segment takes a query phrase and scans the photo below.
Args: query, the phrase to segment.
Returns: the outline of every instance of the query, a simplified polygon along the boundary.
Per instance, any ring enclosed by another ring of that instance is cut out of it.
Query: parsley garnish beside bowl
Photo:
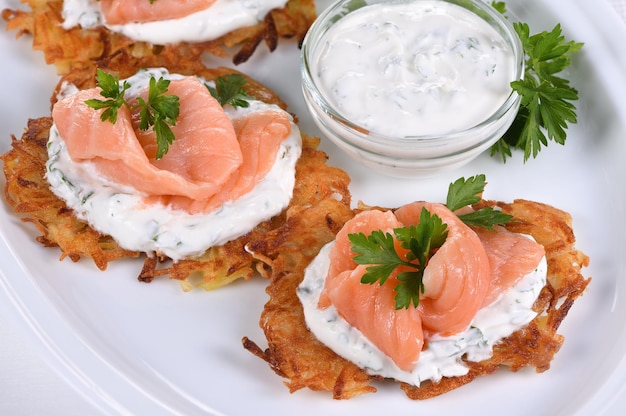
[[[523,79],[512,82],[511,86],[522,98],[520,108],[513,123],[503,136],[490,150],[491,156],[500,156],[504,162],[512,153],[512,149],[522,150],[525,162],[531,157],[536,158],[542,148],[548,145],[549,140],[564,145],[567,137],[566,130],[569,125],[577,122],[576,107],[574,103],[579,98],[577,90],[571,86],[569,80],[557,75],[561,73],[570,65],[572,56],[583,48],[583,43],[565,39],[560,24],[555,25],[552,30],[531,34],[529,24],[521,22],[514,22],[513,26],[522,43],[525,56],[525,67]],[[491,5],[501,13],[506,14],[506,5],[502,2],[495,2]]]

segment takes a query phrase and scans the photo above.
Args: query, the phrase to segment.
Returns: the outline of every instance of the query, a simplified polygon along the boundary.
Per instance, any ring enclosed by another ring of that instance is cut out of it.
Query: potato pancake
[[[589,258],[574,247],[575,241],[571,217],[568,213],[545,204],[524,200],[507,203],[483,200],[473,208],[489,207],[498,207],[515,218],[506,227],[509,231],[528,234],[544,247],[548,266],[547,281],[533,307],[538,314],[528,325],[496,344],[491,358],[480,362],[465,361],[469,371],[466,375],[457,377],[443,377],[439,383],[427,382],[418,387],[400,382],[402,389],[410,399],[427,399],[450,391],[468,383],[480,376],[493,373],[503,366],[514,372],[526,367],[534,367],[537,372],[546,371],[565,338],[556,332],[576,299],[582,294],[591,279],[582,277],[581,268],[588,266]],[[363,394],[377,391],[372,382],[382,378],[371,375],[338,355],[319,341],[307,328],[302,306],[295,292],[302,280],[306,268],[321,246],[308,250],[310,243],[293,246],[295,239],[288,236],[302,233],[298,226],[274,230],[289,239],[289,247],[273,238],[250,242],[249,247],[255,257],[262,261],[270,281],[267,291],[270,297],[261,315],[260,324],[266,336],[268,348],[264,349],[247,337],[242,340],[244,348],[266,361],[278,375],[287,379],[286,384],[291,392],[307,387],[313,390],[329,391],[334,399],[347,399]]]
[[[138,274],[139,280],[147,282],[159,276],[167,276],[180,281],[185,289],[198,286],[208,289],[219,287],[241,278],[248,279],[254,275],[258,262],[245,247],[249,242],[264,239],[286,223],[288,219],[295,216],[305,222],[312,211],[327,208],[331,210],[337,209],[336,205],[350,207],[349,176],[341,170],[327,165],[327,156],[317,148],[320,139],[303,136],[303,152],[296,166],[296,177],[292,200],[283,213],[258,225],[247,234],[223,245],[211,248],[198,257],[184,259],[174,263],[165,258],[147,256]],[[53,194],[45,177],[47,156],[46,146],[52,121],[49,117],[30,120],[22,139],[12,138],[12,149],[0,157],[6,178],[5,199],[23,221],[35,224],[41,234],[36,240],[47,247],[60,247],[62,260],[67,257],[76,262],[82,257],[90,257],[99,269],[104,270],[109,262],[124,258],[143,257],[145,254],[121,249],[111,237],[94,231],[88,224],[76,218],[66,204]],[[163,66],[159,56],[139,59],[120,52],[111,58],[100,62],[100,68],[124,78],[135,73],[137,67],[152,66]],[[169,71],[185,75],[197,75],[213,81],[220,76],[239,72],[226,68],[208,69],[198,62],[191,61],[168,66]],[[58,90],[71,83],[82,89],[95,86],[96,66],[90,66],[74,70],[61,78],[50,101],[55,102]],[[247,82],[244,87],[247,94],[259,100],[286,108],[285,103],[272,91],[247,76]],[[302,229],[302,234],[280,238],[289,245],[289,238],[294,238],[293,245],[318,231]]]

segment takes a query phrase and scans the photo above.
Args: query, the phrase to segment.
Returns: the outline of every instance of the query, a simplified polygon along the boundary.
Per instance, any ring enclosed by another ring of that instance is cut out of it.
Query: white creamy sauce
[[[288,0],[217,0],[208,8],[181,18],[153,22],[133,23],[122,25],[111,25],[106,22],[96,0],[64,0],[63,7],[64,29],[70,29],[79,25],[84,28],[91,28],[103,25],[113,32],[117,32],[137,41],[144,41],[156,44],[165,44],[183,42],[200,42],[213,40],[236,29],[254,25],[263,20],[266,14],[274,8],[282,8]]]
[[[472,13],[457,5],[439,1],[420,1],[408,3],[367,5],[343,17],[326,32],[311,60],[311,72],[323,95],[343,117],[370,131],[385,135],[400,136],[435,135],[464,130],[482,122],[502,106],[511,93],[510,82],[515,78],[515,64],[512,49],[498,32]]]
[[[417,386],[427,380],[438,381],[443,377],[453,377],[467,374],[468,369],[462,360],[463,356],[470,361],[481,361],[491,357],[496,343],[529,323],[537,314],[531,309],[546,281],[547,265],[545,256],[535,270],[527,275],[490,305],[479,311],[466,331],[450,336],[435,336],[428,339],[427,346],[421,353],[415,368],[410,372],[399,369],[395,363],[364,336],[360,331],[349,324],[340,316],[332,305],[326,309],[319,309],[317,306],[328,271],[330,250],[335,243],[331,242],[323,247],[319,254],[305,271],[304,279],[296,292],[303,306],[307,326],[316,337],[339,355],[364,369],[371,374],[391,378]]]
[[[102,177],[91,162],[75,162],[71,160],[64,141],[54,124],[51,129],[48,147],[47,178],[53,192],[75,211],[77,217],[88,222],[96,230],[112,236],[122,248],[150,253],[154,252],[163,253],[174,260],[201,254],[209,247],[221,245],[248,232],[258,224],[281,212],[290,202],[295,182],[295,165],[301,153],[301,136],[298,128],[292,121],[291,134],[281,145],[274,164],[267,176],[247,194],[236,200],[227,202],[216,210],[208,213],[192,214],[160,205],[146,205],[141,194],[131,187],[111,182]],[[131,85],[125,96],[130,97],[147,87],[151,75],[172,80],[182,78],[163,69],[153,69],[140,72],[127,80]],[[225,111],[231,119],[245,116],[251,112],[265,110],[284,111],[277,106],[251,100],[248,108],[226,106]],[[70,94],[77,89],[66,85],[63,90]]]

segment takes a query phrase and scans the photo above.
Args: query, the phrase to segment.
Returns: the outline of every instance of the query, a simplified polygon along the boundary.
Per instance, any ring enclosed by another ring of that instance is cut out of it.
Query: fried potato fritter
[[[491,358],[481,362],[466,361],[469,373],[459,377],[444,377],[439,383],[427,382],[418,387],[400,382],[401,388],[410,399],[425,399],[437,396],[462,386],[481,376],[493,373],[503,366],[514,372],[526,367],[534,367],[536,372],[545,372],[564,341],[564,337],[556,332],[576,299],[582,294],[591,279],[582,277],[581,269],[589,264],[588,256],[576,249],[571,216],[565,212],[545,204],[524,200],[507,203],[482,200],[475,208],[486,206],[499,207],[504,212],[515,216],[514,220],[505,227],[511,231],[529,234],[545,247],[548,266],[547,282],[533,308],[539,314],[531,323],[496,344]],[[382,378],[371,375],[339,356],[319,341],[307,328],[302,307],[295,291],[303,278],[305,269],[318,250],[305,250],[313,243],[305,242],[288,250],[280,241],[271,239],[252,242],[250,248],[256,258],[263,261],[270,281],[267,291],[270,297],[261,315],[260,325],[266,335],[268,348],[264,349],[247,337],[242,340],[244,348],[266,361],[275,373],[287,379],[285,383],[291,392],[307,387],[311,389],[331,392],[334,399],[347,399],[366,393],[375,392],[374,381]],[[278,232],[286,235],[300,233],[299,229],[310,225],[302,223]],[[333,239],[331,234],[320,240],[317,249],[327,240]],[[351,215],[346,212],[343,221],[347,221]],[[325,219],[320,217],[317,221],[322,224]]]
[[[349,177],[344,171],[327,165],[327,155],[317,149],[320,140],[303,135],[303,148],[302,155],[296,165],[296,177],[292,200],[283,213],[258,225],[247,234],[223,245],[211,248],[199,257],[183,259],[175,263],[166,258],[146,256],[138,280],[149,282],[159,276],[167,276],[180,281],[185,290],[195,286],[212,289],[222,286],[240,278],[249,279],[256,273],[257,262],[245,247],[249,242],[267,238],[284,225],[289,217],[308,222],[307,216],[325,209],[337,209],[335,205],[349,207],[351,202],[348,189]],[[52,121],[49,116],[30,121],[21,139],[12,137],[12,150],[1,156],[6,182],[4,193],[8,203],[24,221],[35,224],[41,235],[36,240],[47,247],[59,246],[62,260],[67,257],[76,262],[82,257],[91,258],[99,269],[104,270],[109,262],[124,258],[142,257],[143,253],[121,249],[111,237],[96,232],[84,222],[77,219],[63,201],[53,194],[45,177],[47,156],[46,146]],[[145,59],[132,57],[121,52],[102,62],[100,68],[124,78],[134,74],[139,66],[163,66],[158,56]],[[77,69],[62,77],[50,101],[56,102],[57,92],[69,83],[83,89],[95,86],[96,66]],[[219,76],[238,72],[228,68],[209,69],[198,63],[184,62],[167,67],[173,73],[201,76],[208,80],[214,80]],[[286,108],[285,103],[269,89],[247,76],[248,81],[244,87],[247,94],[260,100]],[[288,244],[296,244],[309,235],[316,234],[317,230],[301,230],[303,234],[280,237]],[[328,205],[328,199],[333,200],[333,205]]]
[[[89,29],[78,27],[67,30],[62,27],[62,0],[21,0],[29,5],[30,11],[4,9],[1,16],[7,23],[7,29],[16,31],[18,37],[24,34],[31,34],[33,38],[33,49],[43,52],[47,63],[55,65],[59,74],[65,74],[75,69],[123,51],[132,56],[142,58],[159,55],[165,66],[183,60],[199,61],[204,52],[220,57],[228,57],[231,53],[230,49],[240,47],[232,58],[234,64],[239,64],[248,60],[263,40],[271,52],[275,49],[279,38],[295,38],[299,45],[316,16],[314,0],[289,0],[284,8],[271,10],[260,23],[255,25],[234,30],[214,40],[196,43],[187,42],[164,45],[155,45],[144,42],[135,41],[123,35],[112,32],[102,26]]]
[[[372,377],[350,362],[343,359],[317,340],[313,334],[307,329],[301,304],[296,295],[296,289],[301,281],[305,269],[324,244],[333,240],[343,224],[355,215],[352,211],[336,201],[326,200],[334,209],[324,209],[320,206],[307,209],[310,215],[303,216],[289,216],[284,225],[260,239],[249,244],[249,249],[257,259],[261,260],[265,266],[262,270],[271,280],[266,292],[271,296],[264,308],[261,318],[261,326],[265,333],[269,347],[266,351],[247,338],[243,339],[244,347],[267,362],[277,374],[290,380],[287,384],[291,392],[306,387],[315,390],[332,391],[335,398],[348,398],[376,390],[368,384]],[[308,230],[316,231],[305,239],[295,237],[304,234]]]
[[[46,147],[50,128],[53,124],[50,117],[29,120],[27,129],[20,141],[12,136],[12,150],[0,157],[4,163],[3,167],[6,179],[4,192],[6,201],[13,208],[15,213],[22,217],[22,221],[34,224],[42,234],[36,240],[46,247],[59,246],[63,248],[61,258],[69,257],[72,261],[78,261],[81,256],[91,257],[98,268],[105,269],[108,262],[125,257],[138,257],[139,253],[122,249],[110,237],[96,232],[74,216],[73,211],[67,208],[65,204],[51,192],[44,176],[46,171],[45,165],[48,158]]]

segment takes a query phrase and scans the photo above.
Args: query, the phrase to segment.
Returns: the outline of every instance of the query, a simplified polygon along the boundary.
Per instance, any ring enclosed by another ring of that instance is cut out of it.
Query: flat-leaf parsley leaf
[[[525,56],[525,70],[523,79],[511,82],[511,87],[521,95],[521,105],[514,122],[501,139],[492,146],[490,152],[491,156],[500,155],[503,161],[512,155],[512,148],[523,150],[525,163],[531,156],[535,159],[543,146],[548,146],[548,139],[560,144],[565,144],[567,125],[577,123],[576,107],[572,102],[578,100],[578,91],[570,85],[568,80],[556,75],[569,66],[571,62],[571,55],[579,51],[584,44],[573,41],[566,41],[559,23],[551,30],[531,35],[528,24],[516,21],[513,26],[522,43]],[[507,13],[504,2],[495,2],[491,5],[502,13]]]
[[[157,148],[156,159],[161,159],[168,150],[175,138],[170,126],[174,126],[180,110],[179,97],[174,95],[166,95],[170,82],[162,77],[157,80],[152,76],[149,81],[149,85],[148,100],[146,101],[140,97],[137,97],[138,105],[135,107],[140,109],[140,123],[139,128],[142,130],[147,130],[152,126],[155,133],[157,142]]]
[[[483,192],[486,185],[486,177],[483,173],[467,179],[461,178],[450,184],[447,196],[446,205],[451,211],[455,211],[466,206],[474,204],[480,201]],[[492,230],[494,225],[501,225],[505,224],[511,220],[512,216],[489,207],[485,207],[478,210],[460,214],[456,214],[464,223],[470,226],[476,226]]]
[[[214,88],[207,85],[206,87],[214,98],[223,106],[229,104],[235,107],[241,107],[245,108],[249,106],[249,101],[251,98],[242,87],[246,84],[246,79],[240,74],[230,74],[223,77],[221,76],[216,79],[216,87]]]
[[[136,106],[131,106],[125,97],[125,92],[130,88],[130,84],[125,80],[121,86],[119,77],[98,69],[96,76],[97,85],[101,88],[101,95],[107,100],[92,99],[84,101],[88,106],[95,109],[104,109],[100,117],[102,121],[108,121],[115,124],[117,120],[118,111],[122,106],[140,110],[140,121],[139,128],[144,131],[152,127],[156,135],[157,147],[156,159],[160,159],[167,152],[175,137],[170,127],[175,125],[180,109],[179,96],[165,94],[167,93],[170,81],[162,78],[156,80],[152,75],[149,81],[148,97],[147,101],[138,96]]]
[[[126,80],[120,88],[120,81],[118,76],[106,73],[98,68],[96,78],[97,84],[101,89],[101,95],[108,100],[91,99],[84,102],[90,107],[96,109],[105,109],[100,116],[101,121],[109,121],[113,124],[115,124],[117,120],[118,110],[124,105],[128,106],[124,96],[125,91],[130,88],[130,84]]]

